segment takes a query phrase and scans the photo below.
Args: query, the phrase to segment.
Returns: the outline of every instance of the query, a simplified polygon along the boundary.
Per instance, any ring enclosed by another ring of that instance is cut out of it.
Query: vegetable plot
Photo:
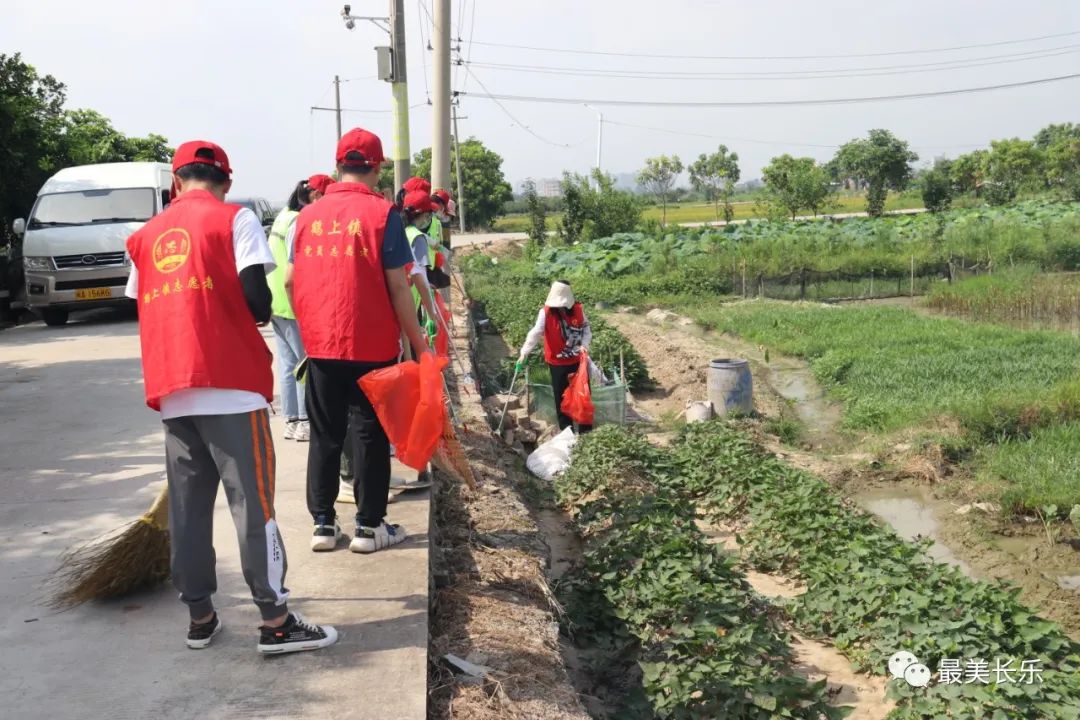
[[[909,543],[837,498],[825,483],[766,454],[738,429],[718,421],[687,426],[672,450],[656,449],[623,428],[604,427],[580,440],[570,469],[558,482],[559,498],[573,509],[586,542],[585,567],[569,593],[568,607],[586,639],[617,637],[622,629],[640,643],[644,693],[658,717],[712,718],[836,716],[837,709],[821,707],[818,685],[807,685],[786,675],[787,646],[759,600],[750,599],[743,578],[705,542],[692,521],[696,509],[718,524],[745,528],[740,538],[746,560],[761,571],[781,572],[805,582],[808,589],[786,607],[799,630],[831,642],[861,670],[885,675],[889,659],[900,649],[914,654],[934,675],[927,688],[892,679],[888,693],[899,701],[892,719],[957,718],[1007,720],[1014,718],[1074,719],[1080,715],[1080,646],[1016,601],[1017,591],[968,579],[954,568],[931,563],[919,545]],[[1016,673],[1022,664],[1031,670],[1028,683]],[[959,682],[948,669],[954,664],[962,670]],[[1011,662],[1012,674],[997,672]]]

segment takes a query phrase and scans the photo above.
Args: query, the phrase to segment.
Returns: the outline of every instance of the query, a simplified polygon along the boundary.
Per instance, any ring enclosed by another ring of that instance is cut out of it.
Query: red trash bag
[[[589,362],[587,352],[581,351],[578,370],[570,376],[569,385],[565,391],[561,403],[561,411],[580,425],[593,425],[595,408],[591,398],[591,390],[589,380]]]
[[[373,405],[379,420],[395,449],[397,458],[404,464],[416,470],[424,470],[434,454],[443,433],[445,411],[442,372],[448,363],[446,359],[424,354],[419,362],[409,361],[371,372],[360,379],[358,384]]]

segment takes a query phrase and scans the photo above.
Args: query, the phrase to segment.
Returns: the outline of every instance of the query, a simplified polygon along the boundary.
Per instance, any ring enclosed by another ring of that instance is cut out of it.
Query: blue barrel
[[[749,414],[753,411],[752,378],[748,361],[744,359],[730,358],[721,358],[710,361],[707,377],[707,394],[716,414],[722,416],[730,413]]]

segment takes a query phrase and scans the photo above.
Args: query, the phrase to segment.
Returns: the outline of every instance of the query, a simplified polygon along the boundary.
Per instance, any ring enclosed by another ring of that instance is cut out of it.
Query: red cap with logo
[[[360,128],[354,128],[342,136],[338,143],[336,153],[336,162],[340,164],[352,165],[379,166],[385,161],[381,141],[375,134]]]
[[[231,175],[231,169],[228,158],[224,150],[218,145],[209,141],[193,140],[182,144],[176,149],[172,161],[172,168],[174,172],[184,166],[196,163],[208,164],[218,168],[227,175]]]
[[[404,190],[408,193],[416,191],[421,191],[427,194],[431,192],[431,183],[427,180],[418,176],[414,176],[405,181],[402,186]]]
[[[404,198],[402,206],[406,211],[419,214],[420,213],[432,212],[434,208],[432,204],[430,195],[426,191],[418,190],[414,190],[407,193]]]
[[[307,184],[309,188],[324,194],[329,186],[335,182],[333,178],[324,174],[316,174],[307,179]]]

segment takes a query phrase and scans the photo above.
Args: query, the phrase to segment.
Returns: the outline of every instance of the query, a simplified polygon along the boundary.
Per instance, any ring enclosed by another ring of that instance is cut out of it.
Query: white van
[[[172,177],[170,164],[150,162],[133,162],[91,165],[66,168],[48,179],[39,192],[28,220],[18,219],[13,224],[14,233],[22,235],[27,305],[49,325],[64,325],[71,311],[134,302],[123,295],[131,264],[126,252],[127,238],[169,203]]]

